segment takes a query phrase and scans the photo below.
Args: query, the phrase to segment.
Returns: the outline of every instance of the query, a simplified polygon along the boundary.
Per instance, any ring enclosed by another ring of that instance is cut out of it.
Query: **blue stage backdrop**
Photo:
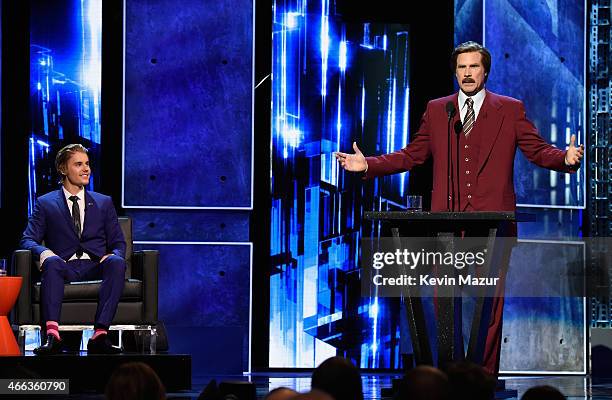
[[[539,2],[520,0],[463,0],[456,2],[455,39],[456,44],[469,40],[475,40],[485,44],[492,54],[492,66],[487,85],[488,90],[520,99],[524,102],[528,118],[532,120],[547,141],[564,150],[569,143],[571,134],[576,134],[580,143],[585,143],[585,123],[586,119],[585,88],[586,10],[584,1],[566,0]],[[584,209],[585,205],[585,186],[586,168],[582,168],[577,174],[568,175],[535,167],[518,151],[515,165],[514,178],[518,204],[526,206]]]
[[[253,39],[252,6],[250,1],[229,2],[171,1],[152,2],[140,0],[126,0],[124,149],[123,206],[127,208],[191,208],[252,209],[252,137]]]
[[[249,217],[252,206],[252,190],[253,4],[251,0],[204,2],[198,0],[174,1],[125,0],[125,27],[125,73],[124,144],[122,204],[126,213],[134,218],[134,232],[137,248],[152,248],[160,250],[159,295],[159,317],[168,327],[170,351],[192,354],[194,373],[239,373],[249,370],[251,246],[249,242]]]
[[[29,145],[29,214],[37,197],[57,188],[58,179],[54,165],[54,156],[61,147],[69,143],[80,143],[89,149],[93,170],[92,177],[88,190],[95,190],[100,180],[95,167],[100,154],[100,142],[101,56],[102,0],[72,0],[60,2],[50,2],[42,0],[30,0],[30,103],[31,129]]]
[[[408,126],[410,83],[408,79],[411,53],[408,44],[409,26],[347,22],[333,13],[333,0],[293,2],[275,2],[273,10],[272,167],[270,314],[270,367],[313,367],[330,355],[345,355],[364,368],[396,368],[400,366],[399,308],[397,300],[360,298],[359,240],[375,231],[360,220],[364,210],[386,210],[402,207],[400,200],[407,191],[407,174],[388,177],[363,186],[359,177],[340,171],[332,155],[333,151],[351,151],[351,143],[356,140],[365,154],[394,151],[406,145],[413,127]],[[570,50],[551,67],[552,55],[544,60],[531,56],[551,44],[542,44],[538,28],[551,22],[551,14],[541,14],[525,23],[518,23],[515,16],[529,14],[531,7],[525,2],[486,2],[487,23],[483,26],[484,3],[480,1],[461,1],[457,3],[456,39],[482,41],[486,30],[486,44],[494,53],[490,90],[525,99],[528,114],[542,130],[544,138],[565,149],[568,130],[583,137],[584,99],[583,53]],[[577,208],[584,206],[584,177],[581,173],[570,178],[529,165],[518,156],[516,181],[520,202]],[[580,299],[560,299],[549,300],[523,299],[515,304],[510,299],[505,321],[511,329],[522,326],[516,313],[532,306],[532,319],[528,321],[532,332],[554,329],[562,331],[565,338],[584,329],[584,302]],[[568,210],[565,214],[538,211],[538,222],[531,226],[518,228],[531,236],[578,236],[579,211]],[[565,359],[547,360],[540,358],[526,368],[531,370],[583,372],[585,363],[583,334],[574,336],[569,353],[567,339],[563,349],[549,348],[552,354],[562,354]],[[555,24],[559,27],[571,24],[571,35],[558,29],[557,49],[574,49],[584,45],[584,18],[584,7],[570,7],[569,3],[556,5]],[[507,341],[505,369],[516,370],[525,357],[535,352],[515,354],[515,346],[522,346],[524,336],[512,335]],[[528,244],[519,247],[511,263],[521,263],[530,250]],[[522,73],[520,78],[509,74],[513,70],[510,59]],[[531,42],[535,48],[528,50],[517,48]],[[505,43],[517,50],[515,54],[504,49]],[[559,228],[557,219],[569,223]],[[568,97],[568,93],[577,93],[577,98]],[[508,61],[505,53],[514,54]]]
[[[362,193],[359,179],[340,170],[332,154],[337,150],[348,151],[355,140],[366,153],[394,151],[405,146],[409,139],[409,30],[407,26],[363,23],[348,23],[335,13],[333,1],[275,2],[273,10],[272,155],[272,216],[270,299],[270,367],[314,367],[329,356],[340,354],[350,357],[363,368],[398,366],[397,313],[386,300],[360,298],[358,259],[362,225],[361,216],[364,209],[385,209],[399,205],[407,189],[408,175],[404,174],[378,180],[373,197]]]
[[[584,1],[561,0],[550,2],[537,2],[518,0],[463,0],[455,3],[455,44],[474,39],[482,43],[492,52],[492,67],[487,87],[493,91],[520,99],[524,102],[528,116],[536,125],[545,139],[560,148],[566,148],[571,134],[576,134],[580,143],[587,145],[584,127],[586,115],[585,92],[586,6]],[[582,372],[586,369],[585,346],[585,306],[583,298],[519,299],[509,297],[506,302],[501,365],[501,370],[533,372]],[[573,175],[561,174],[535,167],[518,151],[514,177],[518,204],[526,207],[520,211],[537,214],[537,222],[519,224],[519,235],[527,240],[553,239],[551,246],[557,251],[571,251],[577,244],[561,242],[565,238],[582,236],[582,210],[585,206],[586,168]],[[529,253],[528,241],[514,250],[513,261],[522,264],[544,256],[551,258],[556,253],[540,254],[542,246],[536,247],[538,254]],[[529,357],[522,357],[517,348],[522,348]],[[541,271],[541,277],[546,277],[546,271]],[[512,280],[511,269],[507,281]]]

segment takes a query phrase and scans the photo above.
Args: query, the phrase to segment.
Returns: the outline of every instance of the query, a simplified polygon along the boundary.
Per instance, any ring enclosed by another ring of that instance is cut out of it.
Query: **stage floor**
[[[583,399],[612,400],[612,379],[592,379],[587,376],[508,376],[501,379],[506,380],[506,388],[518,390],[518,399],[530,387],[538,385],[550,385],[558,388],[569,399]],[[301,372],[297,373],[254,373],[248,376],[194,376],[192,380],[192,391],[179,393],[168,393],[168,399],[191,399],[195,400],[203,388],[214,378],[218,383],[222,381],[250,380],[256,383],[258,398],[262,398],[268,390],[281,386],[293,388],[298,391],[308,391],[310,386],[310,374]],[[389,374],[363,374],[364,399],[390,399],[390,397],[381,397],[381,389],[391,387],[391,381],[399,375]],[[71,395],[64,398],[77,400],[104,399],[103,395],[90,395]]]

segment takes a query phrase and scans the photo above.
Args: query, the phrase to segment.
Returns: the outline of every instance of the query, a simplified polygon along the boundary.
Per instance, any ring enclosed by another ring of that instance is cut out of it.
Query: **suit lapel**
[[[66,199],[64,194],[63,189],[60,188],[57,193],[56,201],[60,211],[63,214],[71,232],[73,232],[76,237],[77,235],[75,231],[74,223],[70,213]]]
[[[485,100],[476,122],[475,129],[481,129],[481,141],[478,160],[479,160],[478,171],[479,173],[481,171],[489,157],[495,142],[500,132],[501,125],[504,119],[503,114],[497,111],[503,106],[498,97],[487,90]]]
[[[91,223],[90,221],[95,207],[95,202],[92,196],[86,191],[85,192],[85,198],[84,196],[85,204],[85,209],[83,227],[83,234],[84,234]]]

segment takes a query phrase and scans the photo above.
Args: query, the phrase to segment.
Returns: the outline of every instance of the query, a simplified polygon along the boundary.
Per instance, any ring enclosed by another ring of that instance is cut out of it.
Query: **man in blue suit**
[[[36,355],[49,355],[61,353],[63,344],[58,330],[65,282],[102,279],[94,325],[95,331],[87,346],[89,354],[109,354],[120,353],[120,349],[113,346],[108,338],[107,331],[114,317],[124,286],[126,265],[125,260],[126,245],[111,198],[95,192],[85,191],[85,186],[89,184],[91,170],[86,148],[79,144],[71,144],[61,149],[56,156],[55,167],[61,178],[62,188],[38,198],[21,241],[21,247],[32,251],[34,257],[39,257],[42,274],[41,291],[42,318],[46,329],[46,343],[34,350]]]

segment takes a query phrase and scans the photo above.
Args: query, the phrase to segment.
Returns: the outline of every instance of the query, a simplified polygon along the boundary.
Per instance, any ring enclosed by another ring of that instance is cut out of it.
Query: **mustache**
[[[462,80],[462,83],[474,83],[476,82],[472,79],[470,78],[466,78]]]

